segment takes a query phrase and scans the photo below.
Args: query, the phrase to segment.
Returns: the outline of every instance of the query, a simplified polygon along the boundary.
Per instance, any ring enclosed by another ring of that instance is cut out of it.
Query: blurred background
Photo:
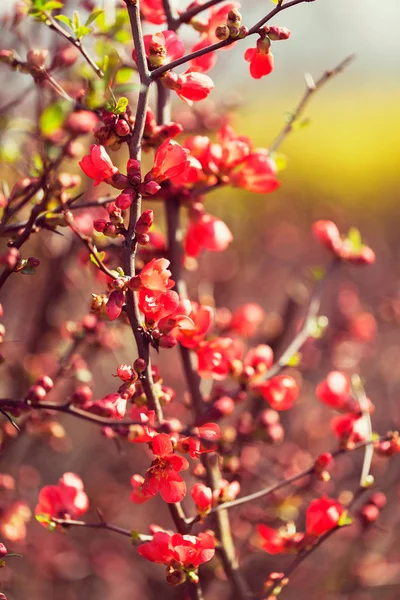
[[[250,136],[256,146],[267,147],[283,126],[285,112],[294,109],[304,91],[304,72],[317,77],[353,52],[357,59],[313,97],[304,114],[310,123],[291,134],[280,148],[288,167],[281,172],[282,187],[272,195],[260,196],[229,189],[207,197],[207,210],[225,220],[236,238],[227,252],[202,256],[196,271],[188,273],[190,296],[213,300],[217,306],[234,310],[244,303],[257,301],[265,311],[265,320],[251,342],[270,343],[279,355],[292,337],[306,306],[311,285],[310,268],[327,266],[329,257],[311,237],[311,224],[318,219],[333,219],[344,232],[355,225],[377,254],[376,264],[365,269],[343,267],[327,285],[321,310],[331,322],[324,338],[307,344],[296,378],[302,382],[301,398],[289,413],[281,413],[285,441],[274,446],[259,442],[226,448],[224,476],[240,481],[243,494],[260,489],[309,465],[318,454],[338,447],[330,428],[332,412],[315,399],[315,386],[331,369],[360,373],[376,410],[372,418],[374,432],[400,428],[400,326],[399,205],[400,129],[400,38],[397,31],[400,14],[398,0],[387,0],[384,4],[371,0],[317,0],[283,12],[273,23],[293,30],[289,41],[274,44],[275,72],[260,81],[251,80],[243,55],[245,43],[221,54],[211,75],[217,85],[211,97],[192,112],[177,102],[173,116],[185,124],[190,133],[208,131],[228,109],[236,132]],[[0,468],[2,541],[24,558],[11,560],[0,572],[0,588],[10,600],[121,600],[182,598],[182,590],[166,588],[163,567],[143,561],[125,539],[106,532],[79,530],[50,533],[29,517],[41,486],[56,482],[65,471],[75,471],[83,480],[92,505],[86,520],[95,522],[97,507],[109,523],[146,532],[149,523],[171,527],[169,515],[159,497],[140,507],[129,502],[131,474],[144,472],[149,463],[149,453],[129,442],[114,443],[94,426],[65,417],[54,420],[52,416],[27,423],[22,436],[3,422]],[[35,278],[12,277],[1,298],[7,335],[1,348],[6,360],[0,369],[1,397],[20,397],[38,374],[55,372],[60,358],[68,351],[72,328],[89,310],[91,292],[103,292],[103,281],[97,281],[74,239],[43,232],[29,241],[29,251],[42,260]],[[372,468],[377,488],[389,499],[377,523],[370,530],[358,524],[337,533],[302,565],[281,597],[291,600],[398,600],[400,592],[400,552],[397,539],[400,531],[400,462],[375,457]],[[328,485],[304,480],[255,505],[231,510],[233,527],[243,571],[253,590],[259,592],[270,571],[284,571],[293,558],[286,556],[271,557],[260,550],[254,532],[260,519],[275,527],[294,519],[302,530],[306,505],[321,493],[344,498],[357,489],[363,452],[338,458]],[[130,333],[110,325],[75,361],[69,379],[58,386],[52,400],[62,400],[76,382],[91,384],[96,398],[116,390],[112,375],[120,362],[131,362],[136,356]],[[7,157],[21,150],[20,118],[35,115],[35,94],[26,98],[11,121],[2,121],[2,176],[11,186],[17,177]],[[167,385],[175,388],[178,396],[169,413],[184,411],[185,392],[177,352],[172,350],[155,357]],[[216,561],[204,568],[206,600],[233,598]],[[28,84],[23,75],[0,68],[0,107]],[[248,26],[262,17],[273,3],[256,1],[241,2]],[[25,32],[31,47],[47,47],[50,38],[46,29],[34,24]],[[2,31],[1,48],[14,47],[15,41],[6,28]],[[14,2],[2,0],[0,10],[3,17],[11,14]],[[239,457],[242,468],[237,474],[231,457]],[[195,514],[192,500],[183,501],[189,514]],[[164,226],[161,210],[156,221],[162,231]],[[75,3],[66,2],[70,12]]]

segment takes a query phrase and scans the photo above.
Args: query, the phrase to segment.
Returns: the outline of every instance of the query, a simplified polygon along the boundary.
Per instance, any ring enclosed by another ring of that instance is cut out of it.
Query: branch
[[[220,504],[211,509],[211,511],[207,514],[212,514],[217,513],[222,510],[236,507],[269,495],[278,490],[307,476],[312,475],[315,471],[315,461],[311,466],[288,478],[280,481],[268,487],[253,493],[231,501]],[[390,440],[392,436],[388,434],[374,440],[366,440],[347,448],[341,448],[332,453],[332,457],[335,458],[341,455],[363,448],[373,445],[378,442]],[[190,522],[191,525],[198,517],[194,517]]]
[[[228,38],[227,40],[223,40],[188,54],[184,56],[158,68],[151,72],[150,77],[153,80],[159,78],[163,73],[188,62],[194,59],[232,44],[238,41],[236,38]],[[309,2],[315,0],[293,0],[285,5],[279,4],[269,13],[262,19],[252,27],[249,30],[247,35],[257,34],[262,26],[277,14],[283,10],[304,2]]]
[[[59,24],[57,20],[53,18],[51,14],[44,12],[45,15],[48,22],[47,24],[49,28],[56,32],[63,37],[76,48],[81,54],[94,71],[99,78],[104,78],[104,73],[90,56],[80,40],[75,38],[69,33]]]
[[[152,536],[137,533],[102,521],[98,523],[89,523],[82,521],[65,519],[55,518],[51,518],[51,521],[61,526],[66,529],[73,527],[81,527],[86,528],[101,529],[111,531],[130,538],[133,543],[140,543],[152,540]]]
[[[224,0],[209,0],[201,4],[188,9],[179,16],[178,20],[179,24],[188,23],[198,14],[222,2]]]
[[[328,278],[338,266],[340,262],[334,259],[327,271],[326,276],[315,285],[310,301],[309,305],[302,327],[293,340],[281,356],[263,376],[263,380],[268,380],[276,376],[282,370],[287,367],[292,357],[298,352],[313,333],[311,328],[314,326],[319,310],[325,285]]]
[[[106,275],[113,280],[117,278],[116,274],[107,267],[100,258],[98,254],[97,250],[92,240],[92,238],[82,233],[77,226],[74,220],[72,213],[67,211],[64,212],[65,220],[69,227],[71,229],[78,239],[80,239],[84,246],[86,247],[90,254],[94,259],[97,267]]]
[[[295,110],[291,113],[289,122],[285,125],[281,131],[269,146],[269,152],[276,152],[288,134],[292,132],[294,125],[298,120],[311,98],[311,96],[327,83],[331,78],[339,74],[353,62],[355,55],[350,55],[340,62],[337,66],[330,70],[325,71],[321,77],[315,82],[309,74],[305,76],[306,85],[306,89]]]
[[[368,432],[368,440],[372,441],[373,435],[371,420],[370,416],[368,399],[360,378],[358,375],[353,375],[351,382],[352,386],[353,394],[360,406],[362,417]],[[372,443],[365,446],[365,452],[360,481],[360,488],[368,487],[370,484],[370,469],[374,452],[374,447]]]

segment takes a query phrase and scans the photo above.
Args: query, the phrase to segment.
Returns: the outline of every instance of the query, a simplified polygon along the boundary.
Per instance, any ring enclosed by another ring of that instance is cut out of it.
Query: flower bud
[[[40,50],[34,49],[28,51],[26,58],[28,66],[38,69],[44,67],[46,61],[49,54],[49,50],[45,49]]]
[[[28,392],[27,399],[33,403],[38,403],[42,401],[43,401],[46,396],[47,392],[46,391],[42,386],[38,385],[33,385]]]
[[[166,349],[172,348],[176,346],[177,344],[177,340],[171,335],[163,335],[159,340],[159,346]]]
[[[135,234],[147,233],[153,224],[154,220],[154,215],[153,210],[149,209],[143,212],[140,216],[136,224],[135,229]]]
[[[107,225],[107,221],[104,219],[98,219],[93,221],[93,226],[95,230],[96,231],[100,233],[104,232],[104,228],[105,229]]]
[[[76,61],[79,55],[78,51],[75,47],[71,45],[67,45],[57,51],[54,56],[51,66],[52,69],[57,68],[61,69],[71,67]]]
[[[129,125],[126,120],[122,119],[119,119],[116,124],[115,126],[115,130],[118,136],[123,137],[125,137],[131,133],[131,129]]]
[[[145,360],[142,358],[137,358],[134,362],[133,367],[136,372],[140,374],[141,373],[143,373],[146,369],[147,365]]]
[[[53,389],[54,385],[53,381],[49,376],[45,375],[44,375],[38,379],[35,384],[44,388],[46,392],[50,392]]]
[[[6,546],[2,543],[0,543],[0,559],[4,558],[7,554],[8,551],[7,550]]]
[[[70,133],[75,136],[84,135],[93,131],[94,127],[98,124],[99,120],[97,116],[94,112],[86,110],[78,110],[70,113],[67,118],[64,124],[64,128]]]
[[[289,38],[291,34],[291,31],[284,27],[272,26],[268,28],[267,27],[267,32],[270,39],[274,41],[283,40],[285,40]]]
[[[72,397],[71,402],[75,405],[84,405],[88,403],[92,400],[93,396],[93,394],[92,390],[89,386],[85,385],[83,385],[78,388],[74,393]]]
[[[227,40],[230,36],[230,31],[228,26],[226,25],[220,25],[222,26],[218,26],[215,30],[215,35],[218,40],[222,41]]]

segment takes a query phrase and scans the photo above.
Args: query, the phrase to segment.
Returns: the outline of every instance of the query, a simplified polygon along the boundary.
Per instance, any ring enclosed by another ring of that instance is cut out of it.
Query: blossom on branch
[[[94,185],[96,186],[103,182],[111,183],[112,176],[118,173],[118,168],[114,166],[104,147],[93,144],[90,148],[90,154],[83,157],[79,164],[81,168],[86,175],[94,180]]]
[[[38,504],[35,509],[35,513],[37,516],[41,515],[49,518],[76,519],[85,513],[89,507],[89,501],[84,489],[84,485],[81,479],[75,473],[65,473],[60,479],[57,485],[49,485],[42,488],[39,494]],[[42,521],[45,526],[46,522]]]

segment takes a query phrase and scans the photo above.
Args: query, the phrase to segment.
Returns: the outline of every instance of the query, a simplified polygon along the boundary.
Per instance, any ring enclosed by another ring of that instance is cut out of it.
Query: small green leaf
[[[139,531],[135,530],[132,530],[131,533],[131,540],[133,544],[137,544],[140,540],[140,535]]]
[[[125,112],[128,105],[128,99],[125,97],[120,97],[118,101],[115,108],[114,112],[117,114],[121,114]]]
[[[102,261],[103,261],[106,255],[104,251],[100,252],[99,251],[96,255],[96,258],[92,253],[90,256],[90,261],[94,264],[99,267],[100,265],[101,264],[97,261],[99,260]],[[98,257],[98,260],[97,259]]]
[[[353,522],[354,521],[352,517],[350,516],[349,515],[347,511],[344,511],[341,515],[338,522],[338,527],[341,527],[351,525]]]
[[[71,19],[67,16],[65,15],[56,15],[54,18],[60,21],[66,25],[73,31],[73,27]]]
[[[289,360],[288,359],[287,366],[291,367],[295,367],[299,365],[301,361],[302,354],[299,352],[297,353],[295,353]]]
[[[80,28],[75,29],[75,34],[78,39],[80,39],[86,35],[87,35],[92,32],[92,29],[90,27],[82,26],[78,27]]]
[[[49,0],[43,4],[42,10],[48,12],[52,11],[53,10],[63,8],[64,4],[64,3],[58,0]]]
[[[85,26],[88,26],[96,20],[100,15],[104,13],[104,10],[102,9],[96,9],[91,13],[85,23]]]
[[[128,83],[131,79],[134,72],[134,70],[128,67],[124,67],[120,69],[119,69],[116,75],[116,76],[115,80],[117,84],[124,84]]]
[[[80,18],[78,11],[75,10],[73,14],[73,28],[75,32],[81,27],[81,23]]]
[[[288,111],[284,113],[284,118],[285,122],[289,124],[293,122],[294,118],[294,114],[291,112]]]
[[[271,153],[271,158],[274,160],[277,171],[281,171],[287,168],[287,160],[285,155],[280,153]]]

